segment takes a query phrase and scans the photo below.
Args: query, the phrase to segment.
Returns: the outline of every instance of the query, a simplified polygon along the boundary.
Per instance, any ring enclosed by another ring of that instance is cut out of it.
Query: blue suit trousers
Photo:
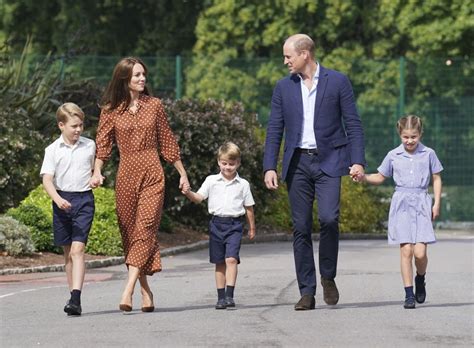
[[[331,177],[321,171],[318,154],[295,153],[290,164],[287,179],[287,185],[292,216],[294,240],[293,244],[295,265],[300,295],[316,295],[316,273],[312,241],[313,209],[313,204],[316,197],[318,208],[318,216],[320,224],[319,261],[319,268],[321,276],[327,279],[334,279],[336,275],[339,239],[339,216],[341,177]]]

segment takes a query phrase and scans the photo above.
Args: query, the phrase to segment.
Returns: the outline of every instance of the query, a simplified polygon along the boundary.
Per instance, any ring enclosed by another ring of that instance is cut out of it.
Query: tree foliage
[[[85,0],[81,1],[63,0],[4,0],[2,28],[17,49],[21,47],[27,34],[35,37],[35,51],[42,54],[52,51],[60,54],[73,50],[77,52],[92,54],[123,55],[137,54],[142,55],[169,54],[173,55],[185,51],[190,51],[195,41],[194,29],[199,12],[207,2],[198,0],[177,0],[173,1],[161,0],[128,1],[114,0]]]
[[[200,14],[196,29],[197,41],[194,48],[195,64],[188,70],[187,95],[202,98],[210,96],[243,101],[248,106],[253,106],[257,97],[248,91],[255,88],[253,84],[264,85],[282,77],[282,44],[289,35],[300,32],[307,33],[316,41],[316,58],[327,66],[341,71],[350,75],[361,102],[366,103],[376,101],[388,105],[394,105],[398,92],[398,60],[401,55],[416,59],[428,56],[443,57],[468,57],[473,51],[474,18],[473,10],[468,1],[459,0],[412,1],[373,0],[369,1],[347,0],[291,0],[287,1],[257,0],[216,0]],[[241,60],[256,57],[281,58],[267,64],[251,63]],[[243,88],[236,92],[232,85],[232,81]],[[217,76],[221,83],[214,83]],[[239,59],[238,66],[231,67]],[[250,82],[257,77],[259,82]]]

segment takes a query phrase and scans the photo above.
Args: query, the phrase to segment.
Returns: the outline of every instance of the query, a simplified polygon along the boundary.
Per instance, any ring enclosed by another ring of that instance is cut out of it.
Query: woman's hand
[[[96,188],[102,185],[105,178],[104,176],[103,176],[99,173],[92,175],[91,179],[89,180],[89,184],[91,187],[92,188]]]
[[[180,177],[179,185],[179,189],[180,189],[182,194],[185,194],[190,191],[190,185],[188,179],[186,175]]]

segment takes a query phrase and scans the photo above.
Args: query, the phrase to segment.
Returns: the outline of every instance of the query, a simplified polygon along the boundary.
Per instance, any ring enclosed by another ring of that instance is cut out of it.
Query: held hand
[[[58,207],[63,210],[67,210],[71,209],[71,203],[68,201],[62,198],[61,198],[56,201],[55,202]]]
[[[190,191],[190,185],[187,176],[181,176],[180,179],[179,185],[179,189],[180,189],[182,194],[185,194]]]
[[[89,182],[89,184],[91,187],[92,188],[96,188],[102,185],[105,178],[105,177],[100,174],[94,174],[91,178]]]
[[[254,239],[256,234],[256,230],[253,228],[254,229],[249,229],[248,234],[250,240],[253,240]]]
[[[349,174],[354,182],[363,182],[365,178],[365,173],[364,168],[362,165],[358,164],[353,164],[350,168],[349,166],[350,172]]]
[[[269,171],[265,172],[264,181],[267,188],[268,189],[272,190],[276,190],[278,187],[278,179],[277,174],[275,170],[267,170]]]

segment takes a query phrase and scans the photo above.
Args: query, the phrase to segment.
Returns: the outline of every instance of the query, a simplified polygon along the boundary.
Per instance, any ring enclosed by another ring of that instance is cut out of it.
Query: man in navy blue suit
[[[348,78],[339,72],[322,67],[314,58],[315,45],[312,39],[304,34],[295,34],[286,40],[283,47],[284,63],[288,67],[291,74],[278,82],[273,92],[270,117],[267,128],[264,158],[265,183],[268,189],[274,190],[278,188],[277,165],[281,142],[284,134],[285,140],[282,167],[282,180],[286,181],[293,223],[294,235],[293,246],[296,272],[301,298],[295,306],[295,310],[315,309],[316,274],[311,234],[313,221],[313,204],[316,197],[320,224],[319,263],[324,302],[333,306],[339,301],[339,293],[334,280],[336,276],[339,238],[339,216],[341,176],[349,174],[354,178],[364,173],[365,160],[363,131],[359,115],[356,109],[352,87]]]

